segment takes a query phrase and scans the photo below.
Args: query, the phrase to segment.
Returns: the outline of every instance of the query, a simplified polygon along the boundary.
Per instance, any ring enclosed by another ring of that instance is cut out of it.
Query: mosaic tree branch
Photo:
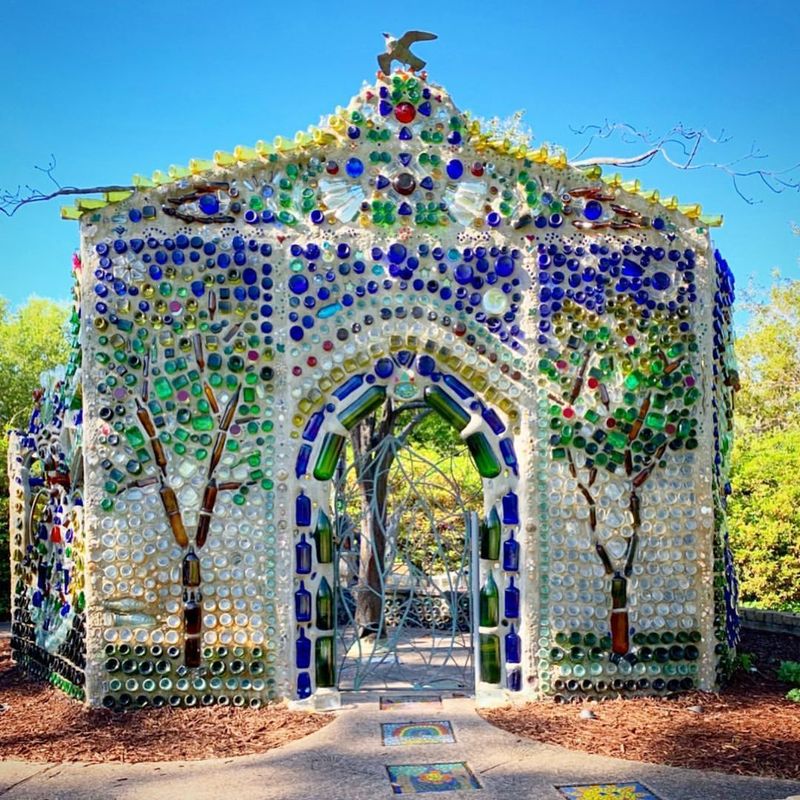
[[[167,459],[150,411],[135,397],[136,415],[145,433],[156,464],[161,472],[158,478],[159,494],[171,530],[178,547],[189,550],[184,557],[182,573],[184,590],[186,647],[185,662],[187,667],[195,667],[200,665],[200,643],[202,611],[201,578],[200,562],[194,551],[195,547],[199,550],[205,545],[219,492],[240,489],[242,481],[225,482],[219,485],[214,476],[221,459],[230,427],[233,421],[241,391],[241,383],[237,385],[221,412],[211,385],[204,381],[203,386],[204,395],[212,412],[218,415],[218,430],[209,461],[206,483],[200,503],[193,547],[190,544],[178,498],[174,490],[167,482]],[[205,364],[201,340],[196,335],[192,340],[193,353],[202,372]],[[129,428],[127,434],[129,442],[134,446],[144,445],[145,440],[135,428]],[[137,487],[146,486],[146,481],[134,482]]]

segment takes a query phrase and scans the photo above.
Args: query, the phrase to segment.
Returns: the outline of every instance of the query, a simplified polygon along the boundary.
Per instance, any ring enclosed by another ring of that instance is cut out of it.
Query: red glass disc
[[[401,102],[395,107],[394,112],[396,119],[401,123],[406,124],[412,122],[416,115],[416,110],[412,104],[407,102]]]

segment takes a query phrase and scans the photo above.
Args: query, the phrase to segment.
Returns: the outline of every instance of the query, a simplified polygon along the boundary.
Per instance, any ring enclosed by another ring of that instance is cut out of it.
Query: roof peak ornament
[[[436,34],[422,31],[408,31],[397,39],[388,33],[382,33],[385,39],[386,49],[384,53],[380,54],[377,58],[381,72],[387,76],[391,73],[392,63],[398,61],[407,66],[410,71],[417,72],[425,68],[426,62],[412,53],[410,47],[418,41],[434,40],[438,38]]]

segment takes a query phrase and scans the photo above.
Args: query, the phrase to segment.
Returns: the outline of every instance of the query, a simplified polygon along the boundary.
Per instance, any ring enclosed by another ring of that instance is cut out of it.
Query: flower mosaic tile
[[[639,781],[632,782],[565,786],[556,787],[561,795],[568,800],[662,800]]]
[[[394,793],[399,794],[431,793],[440,792],[474,790],[482,788],[472,771],[465,762],[446,762],[409,765],[388,765],[387,769]]]

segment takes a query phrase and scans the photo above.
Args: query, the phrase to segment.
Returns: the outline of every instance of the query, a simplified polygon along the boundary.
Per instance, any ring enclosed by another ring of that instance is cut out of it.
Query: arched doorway
[[[376,360],[372,368],[352,375],[331,391],[326,402],[306,417],[295,466],[295,672],[297,698],[304,699],[320,689],[429,689],[518,691],[522,686],[522,595],[518,489],[519,469],[508,418],[430,354],[401,349]],[[368,449],[352,439],[358,424],[393,403],[410,411],[420,408],[451,425],[462,448],[468,452],[477,482],[474,503],[483,521],[467,526],[469,505],[462,485],[432,458],[421,458],[393,434],[376,438]],[[358,508],[348,508],[348,497],[369,483],[383,482],[383,488]],[[415,487],[427,482],[444,484],[445,503],[430,502]],[[413,552],[427,530],[428,555]],[[442,535],[441,524],[458,526],[449,538]],[[441,519],[442,505],[450,507],[450,521]],[[400,490],[390,493],[392,480]],[[365,457],[372,465],[365,474]]]
[[[476,609],[473,593],[473,540],[479,533],[469,520],[483,510],[483,489],[479,473],[469,459],[467,448],[452,427],[423,400],[377,410],[372,417],[361,421],[342,457],[333,485],[333,520],[338,552],[334,559],[337,647],[337,686],[343,690],[405,690],[428,689],[470,691],[474,688],[473,638]]]

